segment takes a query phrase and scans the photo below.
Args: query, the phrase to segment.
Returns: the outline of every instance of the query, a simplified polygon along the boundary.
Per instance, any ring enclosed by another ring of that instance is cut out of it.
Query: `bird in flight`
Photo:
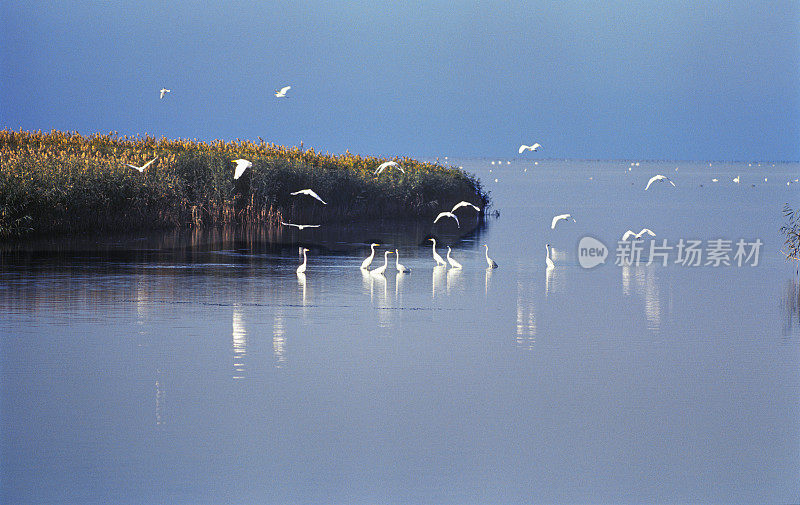
[[[575,222],[576,222],[574,218],[572,218],[571,214],[567,213],[568,214],[564,214],[558,215],[553,217],[551,224],[551,229],[555,229],[556,224],[561,220],[565,220],[572,219],[574,223]]]
[[[290,88],[291,90],[291,86],[287,86],[283,87],[279,90],[275,90],[275,96],[279,98],[287,97],[286,93],[287,93]]]
[[[319,225],[305,225],[282,222],[281,223],[282,225],[287,226],[297,227],[300,231],[301,230],[305,228],[316,228],[321,226]]]
[[[649,188],[652,183],[657,182],[668,181],[672,186],[676,186],[675,185],[670,179],[663,175],[654,175],[649,181],[645,189],[646,190]]]
[[[162,88],[160,91],[160,99],[163,99],[166,93],[170,93],[171,91],[170,89]]]
[[[465,201],[462,201],[458,203],[451,209],[451,213],[455,212],[458,208],[468,206],[473,208],[477,211],[480,212],[480,208],[479,207],[475,205]]]
[[[631,230],[626,231],[622,237],[621,241],[625,241],[632,236],[638,239],[642,237],[645,233],[651,236],[655,237],[657,235],[653,231],[647,228],[643,228],[639,233],[635,233]]]
[[[235,169],[234,180],[239,179],[246,169],[252,167],[252,162],[245,159],[237,159],[231,161],[237,163],[237,165]]]
[[[456,222],[458,227],[460,228],[460,224],[458,219],[454,213],[450,212],[442,212],[435,218],[434,223],[437,223],[440,218],[445,217],[449,217],[453,218]]]
[[[535,144],[529,146],[527,145],[520,145],[518,152],[520,155],[523,151],[527,150],[532,151],[536,151],[542,147],[539,143],[533,143]]]
[[[326,205],[327,203],[320,198],[313,190],[309,189],[305,189],[294,192],[292,192],[291,195],[295,195],[304,194],[312,197],[316,199],[322,203],[322,204]]]
[[[142,172],[155,161],[156,161],[157,157],[142,166],[136,166],[132,164],[126,164],[126,166],[130,167],[139,171],[140,172]]]
[[[375,172],[376,175],[380,174],[385,168],[390,167],[395,167],[401,171],[401,172],[405,173],[405,171],[401,168],[399,164],[393,161],[387,161],[378,166],[378,167]]]

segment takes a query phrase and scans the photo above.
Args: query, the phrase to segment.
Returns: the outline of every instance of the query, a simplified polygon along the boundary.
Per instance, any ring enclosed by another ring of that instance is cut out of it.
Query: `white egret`
[[[452,268],[457,269],[461,269],[462,265],[457,261],[451,257],[451,247],[447,246],[448,251],[447,256],[447,260]]]
[[[321,226],[319,225],[305,225],[282,222],[281,223],[282,225],[287,226],[296,227],[300,230],[304,229],[305,228],[316,228]]]
[[[162,88],[160,91],[160,99],[163,99],[166,93],[172,92],[171,91],[170,89]]]
[[[366,270],[370,265],[373,260],[375,253],[375,248],[376,246],[380,246],[380,244],[376,243],[372,243],[371,246],[371,253],[362,263],[360,268]]]
[[[435,218],[434,223],[437,223],[440,218],[445,217],[449,217],[453,218],[456,222],[458,227],[460,228],[460,224],[458,218],[451,212],[442,212]]]
[[[307,262],[307,258],[306,253],[310,250],[306,248],[302,248],[303,254],[303,263],[296,269],[296,273],[299,274],[304,274],[306,270]]]
[[[738,184],[740,183],[740,176],[736,175],[738,176],[734,178],[733,181],[734,182]]]
[[[639,233],[635,233],[631,230],[626,231],[622,237],[621,241],[626,241],[629,237],[633,236],[637,239],[641,238],[643,234],[647,234],[654,237],[657,235],[653,231],[647,228],[643,228]]]
[[[470,206],[471,207],[479,213],[481,209],[477,206],[466,201],[462,201],[458,203],[451,209],[450,213],[454,213],[458,208]]]
[[[399,252],[396,248],[395,252],[396,256],[396,268],[398,272],[399,273],[410,273],[410,269],[399,263]]]
[[[313,190],[309,189],[305,189],[290,193],[292,195],[297,195],[302,194],[310,196],[316,199],[321,202],[321,203],[326,205],[326,202],[321,199]]]
[[[675,186],[675,185],[670,179],[663,175],[654,175],[649,181],[645,189],[646,190],[649,188],[652,183],[666,181]]]
[[[488,256],[488,245],[484,243],[486,261],[488,265],[488,268],[497,268],[498,266],[496,262]]]
[[[140,172],[142,172],[155,161],[156,161],[157,157],[142,166],[136,166],[132,164],[126,164],[126,166],[130,167],[139,171]]]
[[[532,151],[537,151],[542,146],[538,143],[534,143],[534,144],[529,146],[527,145],[520,145],[518,152],[520,155],[523,151],[527,150]]]
[[[388,263],[388,255],[394,253],[391,251],[385,251],[385,260],[383,265],[377,268],[370,271],[370,274],[375,275],[383,275],[387,267]]]
[[[287,93],[290,88],[291,90],[291,86],[287,86],[283,87],[279,90],[275,90],[275,96],[279,98],[287,97],[286,93]]]
[[[714,183],[718,182],[718,179],[717,178],[712,178],[712,182],[716,182]]]
[[[550,269],[555,267],[554,263],[550,257],[550,243],[546,244],[546,252],[547,250],[546,261],[547,269]]]
[[[388,161],[379,165],[374,174],[378,175],[386,168],[391,167],[395,167],[402,172],[405,173],[405,172],[402,168],[397,162],[392,161]]]
[[[437,253],[436,248],[436,242],[435,238],[429,238],[430,241],[432,241],[432,249],[433,259],[437,262],[437,266],[446,266],[447,264],[441,256]]]
[[[575,222],[576,222],[574,218],[572,218],[571,214],[567,213],[568,214],[564,214],[558,215],[553,217],[551,224],[551,229],[555,229],[556,224],[561,220],[565,220],[572,219],[574,223]]]
[[[237,159],[231,161],[237,163],[235,170],[234,176],[234,180],[239,179],[246,169],[252,167],[252,163],[245,159]]]

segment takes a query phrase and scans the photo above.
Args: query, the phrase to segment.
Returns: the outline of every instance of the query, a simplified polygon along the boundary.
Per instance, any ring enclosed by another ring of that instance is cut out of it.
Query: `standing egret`
[[[462,265],[457,261],[451,257],[451,247],[447,246],[448,251],[447,256],[447,260],[452,268],[457,269],[461,269]]]
[[[399,274],[400,273],[410,273],[410,269],[399,263],[399,252],[396,248],[395,252],[396,256],[396,268]]]
[[[157,157],[152,160],[140,167],[141,166],[137,166],[130,164],[126,164],[126,166],[130,167],[139,171],[140,172],[142,172],[157,159]]]
[[[162,88],[160,91],[160,99],[163,99],[166,93],[172,92],[171,91],[170,89]]]
[[[648,182],[645,189],[646,190],[649,188],[652,183],[666,181],[675,186],[675,185],[670,179],[663,175],[658,174],[652,177]]]
[[[637,239],[641,238],[643,234],[647,234],[654,237],[657,235],[653,231],[647,228],[643,228],[639,233],[635,233],[631,230],[626,231],[624,235],[622,236],[621,241],[626,241],[629,237],[633,236]]]
[[[547,269],[551,269],[554,268],[555,264],[554,263],[550,257],[550,243],[546,244],[546,252],[547,250],[546,261]]]
[[[239,179],[246,169],[252,167],[252,163],[245,159],[237,159],[231,161],[237,163],[237,165],[235,169],[234,180]]]
[[[477,206],[473,204],[466,201],[462,201],[458,203],[451,209],[450,213],[454,213],[458,208],[463,207],[467,207],[467,206],[471,207],[479,213],[481,209]]]
[[[434,223],[437,223],[440,218],[445,217],[449,217],[453,218],[456,222],[458,227],[460,228],[460,224],[458,218],[452,212],[448,212],[444,211],[446,212],[442,212],[435,218]]]
[[[390,167],[395,167],[402,172],[405,173],[405,172],[396,161],[388,161],[381,164],[380,164],[374,173],[375,175],[379,175],[385,168]]]
[[[275,96],[279,98],[282,98],[287,97],[286,93],[287,93],[290,88],[291,90],[291,86],[286,86],[284,87],[283,87],[279,90],[275,90]]]
[[[388,263],[388,255],[394,253],[391,251],[386,250],[388,251],[385,251],[385,260],[383,265],[377,268],[370,271],[370,274],[375,275],[383,275],[387,267]]]
[[[306,253],[310,250],[306,248],[302,248],[303,254],[303,263],[299,266],[297,267],[296,272],[298,274],[304,274],[306,270],[307,262],[307,257]]]
[[[371,246],[371,253],[362,263],[360,267],[362,269],[367,270],[373,260],[375,253],[375,248],[376,246],[380,246],[380,244],[376,243],[372,243]]]
[[[498,266],[496,262],[488,256],[488,245],[484,243],[486,261],[488,265],[488,268],[497,268]]]
[[[437,262],[437,266],[446,266],[447,264],[441,256],[437,253],[436,248],[436,242],[435,238],[429,238],[430,241],[432,241],[432,249],[433,259]]]
[[[553,217],[551,224],[551,229],[555,229],[556,224],[561,220],[565,220],[572,219],[574,223],[575,222],[576,222],[574,218],[572,218],[571,214],[567,213],[568,214],[564,214],[558,215]]]
[[[327,203],[320,198],[313,190],[309,189],[303,189],[289,194],[294,195],[304,194],[312,197],[316,199],[322,203],[322,204],[326,205]]]
[[[534,143],[534,144],[529,146],[525,145],[520,145],[518,152],[520,155],[523,151],[527,150],[532,151],[537,151],[542,146],[538,143]]]

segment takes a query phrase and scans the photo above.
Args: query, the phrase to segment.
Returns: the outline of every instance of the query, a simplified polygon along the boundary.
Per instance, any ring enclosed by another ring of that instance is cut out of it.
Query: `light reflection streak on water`
[[[297,281],[300,288],[301,304],[303,308],[303,315],[306,316],[307,302],[307,278],[305,273],[296,273]]]
[[[438,265],[433,268],[432,275],[432,293],[431,297],[434,298],[436,297],[437,288],[441,293],[441,284],[446,281],[446,266]]]
[[[273,319],[273,337],[272,341],[273,347],[274,364],[275,368],[282,368],[286,361],[286,351],[285,347],[286,343],[284,317],[282,311],[277,309]]]
[[[155,382],[155,421],[157,426],[161,426],[165,424],[164,412],[165,398],[165,391],[163,385],[163,374],[160,368],[157,371]]]
[[[533,351],[535,343],[537,331],[536,312],[530,290],[520,278],[517,283],[516,338],[516,345],[521,349],[528,351]]]
[[[451,291],[458,290],[459,292],[463,292],[462,286],[461,279],[462,274],[461,269],[455,268],[451,268],[447,271],[446,278],[446,291],[448,296],[451,296]]]
[[[246,331],[244,325],[244,317],[240,306],[236,305],[233,307],[232,322],[232,336],[233,358],[233,379],[243,379],[245,376],[245,370],[244,359],[246,355],[247,345]]]

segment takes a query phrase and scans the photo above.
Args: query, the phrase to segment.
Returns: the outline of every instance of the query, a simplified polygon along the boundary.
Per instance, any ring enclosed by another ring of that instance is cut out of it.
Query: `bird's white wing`
[[[524,145],[520,145],[519,150],[518,148],[518,153],[521,154],[524,150],[529,149],[529,146]]]
[[[646,233],[651,236],[656,236],[656,234],[651,230],[647,228],[643,228],[637,235],[639,237]]]
[[[234,160],[237,164],[234,175],[234,179],[240,178],[244,171],[252,165],[252,163],[243,159],[238,160]]]
[[[155,158],[144,165],[141,168],[142,171],[152,164],[155,160],[156,162],[157,157]]]
[[[529,147],[534,151],[535,151],[542,147],[541,146],[539,143],[536,143]]]
[[[282,88],[281,88],[280,92],[281,94],[285,94],[290,88],[291,90],[291,86],[286,86]]]
[[[473,208],[477,211],[480,211],[480,208],[476,206],[475,205],[465,201],[462,201],[458,203],[451,209],[451,212],[455,212],[458,208],[469,206]]]
[[[622,235],[621,241],[626,241],[628,238],[632,236],[636,236],[636,234],[631,230],[627,230],[623,236]]]
[[[563,215],[558,215],[554,217],[551,223],[551,229],[554,229],[558,221],[563,219],[565,220],[571,216],[568,214],[561,214]]]
[[[281,222],[282,225],[287,226],[292,226],[300,228],[300,226],[295,224],[283,222]]]
[[[675,186],[674,182],[669,179],[670,178],[665,178],[669,183],[675,187]]]
[[[648,182],[645,189],[646,191],[652,183],[658,180],[659,177],[657,176],[653,176]]]
[[[129,167],[130,167],[139,171],[142,172],[144,171],[144,167],[140,167],[130,164],[125,165]]]

